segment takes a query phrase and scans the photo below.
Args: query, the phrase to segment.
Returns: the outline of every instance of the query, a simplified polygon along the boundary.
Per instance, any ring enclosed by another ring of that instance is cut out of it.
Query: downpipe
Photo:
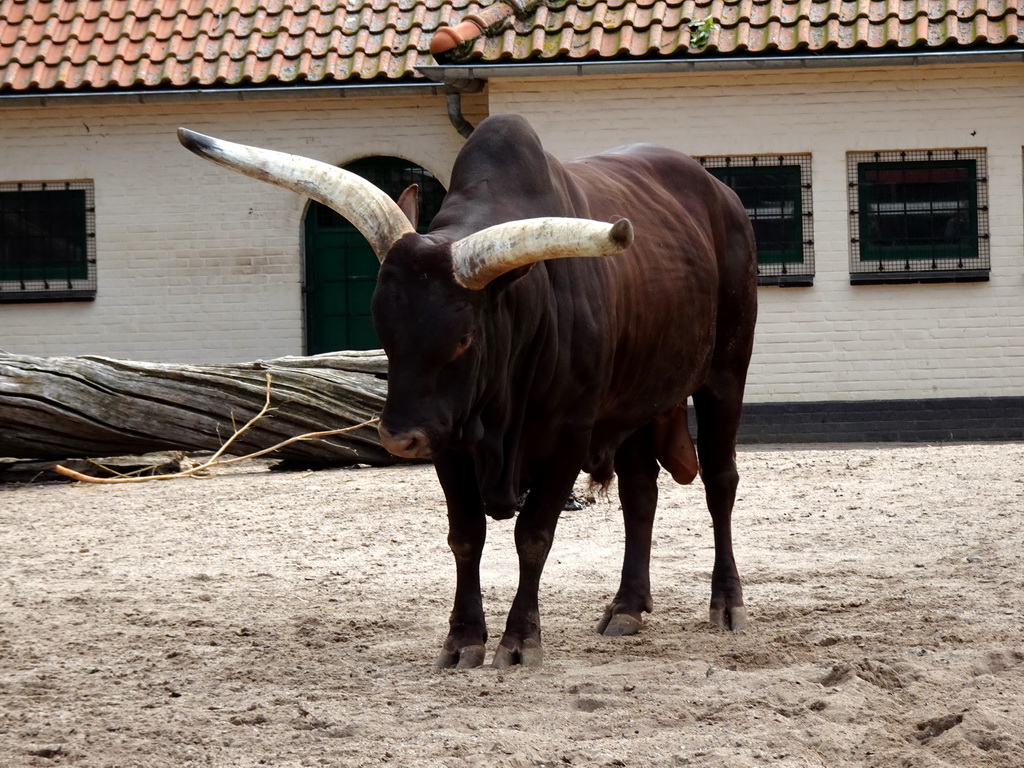
[[[464,116],[462,110],[462,94],[454,90],[449,90],[446,94],[447,110],[449,119],[454,128],[465,138],[469,138],[475,128]]]

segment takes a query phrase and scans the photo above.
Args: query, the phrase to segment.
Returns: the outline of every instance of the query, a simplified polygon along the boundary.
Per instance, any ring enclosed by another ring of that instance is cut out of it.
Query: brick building
[[[131,0],[50,3],[0,0],[0,252],[0,350],[37,355],[92,354],[165,361],[236,361],[373,344],[365,309],[375,266],[342,222],[295,195],[203,163],[178,146],[177,126],[350,167],[389,187],[414,179],[437,190],[424,204],[436,203],[467,128],[489,114],[516,112],[528,117],[553,155],[566,159],[635,141],[653,141],[688,152],[741,192],[758,230],[761,264],[760,321],[748,389],[747,439],[931,439],[1024,437],[1024,165],[1024,49],[1018,0],[868,2],[863,0],[493,2],[245,3]]]

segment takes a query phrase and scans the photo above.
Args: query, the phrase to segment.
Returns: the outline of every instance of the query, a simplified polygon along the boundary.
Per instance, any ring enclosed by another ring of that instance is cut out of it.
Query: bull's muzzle
[[[431,455],[430,441],[426,433],[418,429],[414,429],[393,433],[380,423],[378,430],[382,445],[387,451],[396,456],[408,459],[428,459]]]

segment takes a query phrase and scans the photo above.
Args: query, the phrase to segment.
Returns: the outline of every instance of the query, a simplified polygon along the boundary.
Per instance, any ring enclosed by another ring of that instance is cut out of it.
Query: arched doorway
[[[380,346],[370,315],[370,304],[379,265],[377,258],[367,242],[347,220],[329,208],[311,201],[304,220],[305,258],[303,283],[306,355],[342,350],[376,349]],[[419,231],[425,232],[440,206],[445,190],[432,174],[416,164],[396,157],[374,156],[350,163],[345,169],[364,177],[395,199],[411,184],[419,184]]]

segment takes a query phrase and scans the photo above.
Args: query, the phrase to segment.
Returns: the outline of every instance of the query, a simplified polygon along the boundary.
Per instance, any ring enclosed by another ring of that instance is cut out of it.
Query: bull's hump
[[[506,182],[510,177],[522,182],[528,182],[548,163],[539,137],[532,127],[518,115],[497,115],[483,120],[469,138],[459,155],[453,169],[452,186],[460,188],[490,178]]]
[[[521,138],[525,138],[536,141],[539,146],[540,141],[536,132],[526,119],[520,115],[511,113],[502,113],[489,116],[482,121],[474,131],[467,143],[480,141],[483,137],[502,136],[514,140]]]

